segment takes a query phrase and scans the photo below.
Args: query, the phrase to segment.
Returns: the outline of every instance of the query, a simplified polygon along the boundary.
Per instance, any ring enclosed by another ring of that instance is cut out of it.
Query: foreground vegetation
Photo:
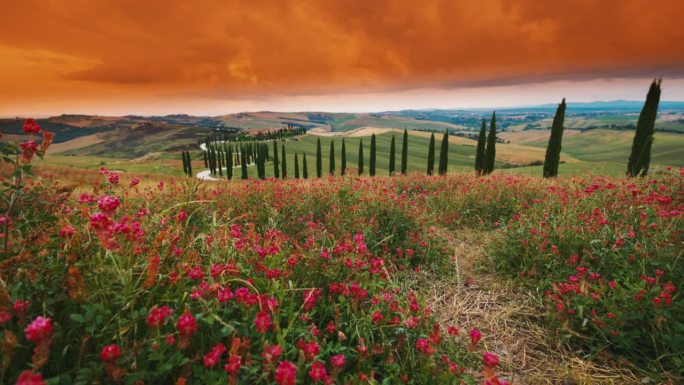
[[[55,169],[32,176],[31,158],[42,154],[52,138],[46,133],[42,143],[3,147],[2,228],[0,267],[0,383],[56,383],[280,383],[505,383],[506,370],[498,364],[505,351],[487,351],[480,329],[436,320],[413,278],[416,271],[427,271],[448,281],[450,253],[444,233],[475,229],[490,237],[486,248],[496,272],[540,293],[547,324],[588,356],[608,350],[646,373],[681,381],[684,365],[679,354],[684,348],[684,305],[679,286],[684,280],[682,261],[682,169],[663,169],[650,178],[575,176],[549,180],[496,173],[482,178],[469,173],[435,177],[417,175],[369,178],[352,176],[303,180],[202,183],[194,179],[147,180],[104,169],[80,175]]]

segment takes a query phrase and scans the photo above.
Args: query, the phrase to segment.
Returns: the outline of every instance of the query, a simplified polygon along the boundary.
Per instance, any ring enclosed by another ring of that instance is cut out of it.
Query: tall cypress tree
[[[285,179],[287,176],[287,172],[286,155],[285,146],[283,142],[281,149],[282,149],[281,154],[282,161],[281,162],[282,167],[281,172],[282,179]]]
[[[407,131],[408,130],[404,129],[403,138],[402,150],[401,167],[401,171],[402,175],[406,175],[407,171],[408,148],[408,136]]]
[[[485,151],[484,166],[484,174],[488,174],[492,172],[494,168],[496,153],[496,116],[494,111],[490,124],[490,130],[487,138],[487,142]]]
[[[217,164],[218,169],[219,177],[223,178],[223,161],[222,152],[219,147],[218,151],[217,152],[217,160],[218,160]]]
[[[486,121],[483,117],[482,121],[482,125],[479,133],[476,153],[475,168],[477,174],[480,175],[484,174],[484,170],[486,141],[487,132],[486,129]]]
[[[447,171],[448,163],[448,128],[444,134],[442,140],[440,152],[440,158],[438,170],[438,175],[446,175]]]
[[[188,176],[192,176],[192,160],[189,151],[186,151],[187,164],[188,170]]]
[[[429,144],[429,146],[427,158],[427,175],[431,176],[433,173],[434,168],[435,152],[435,140],[434,133],[432,133]]]
[[[560,158],[561,144],[564,127],[563,127],[566,105],[564,97],[562,101],[558,106],[553,121],[549,140],[545,156],[545,159],[543,167],[543,177],[546,178],[557,176]]]
[[[329,163],[329,171],[330,175],[334,175],[335,173],[335,159],[334,142],[332,139],[330,143]]]
[[[650,154],[651,148],[654,138],[654,129],[661,92],[661,79],[655,79],[650,86],[645,103],[642,109],[638,120],[637,125],[627,169],[627,174],[632,177],[641,175],[646,176],[650,165]]]
[[[204,164],[205,168],[209,168],[207,156],[207,151],[205,151],[207,150],[203,151]]]
[[[226,176],[228,180],[231,180],[233,176],[233,148],[231,144],[229,147],[228,145],[227,156],[227,169]]]
[[[343,137],[342,141],[341,152],[341,175],[345,175],[346,169],[346,147],[345,140]]]
[[[389,160],[389,176],[394,175],[395,171],[395,136],[393,135],[391,139],[390,147]]]
[[[362,138],[359,143],[358,156],[358,175],[362,175],[364,171],[364,166],[363,149],[363,145]]]
[[[372,134],[371,138],[370,153],[369,168],[369,172],[370,176],[375,176],[376,172],[376,138],[375,134]]]
[[[181,156],[182,154],[182,159],[183,171],[186,176],[188,175],[187,166],[187,162],[186,158],[185,151],[182,151]]]
[[[299,170],[299,166],[298,155],[299,154],[295,153],[294,158],[294,166],[295,170],[294,171],[294,175],[295,179],[299,179],[300,175]]]
[[[273,153],[274,151],[273,160],[274,172],[274,176],[276,179],[280,177],[279,161],[277,144],[277,140],[274,139],[273,146]]]
[[[303,155],[303,170],[302,175],[304,179],[308,179],[308,170],[306,154],[305,152]]]
[[[317,138],[316,157],[316,174],[318,178],[322,178],[322,154],[320,138]]]
[[[240,148],[241,168],[241,179],[245,180],[248,179],[247,161],[246,157],[247,157],[245,148],[241,144]]]

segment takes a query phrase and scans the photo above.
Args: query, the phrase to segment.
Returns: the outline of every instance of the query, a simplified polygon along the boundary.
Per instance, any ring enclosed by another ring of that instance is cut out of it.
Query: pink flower
[[[112,184],[118,184],[119,182],[119,174],[114,172],[110,172],[107,176],[108,182]]]
[[[130,183],[129,186],[130,187],[132,187],[138,185],[140,183],[140,179],[138,178],[133,178]]]
[[[261,354],[261,355],[264,359],[264,360],[267,365],[275,361],[279,358],[282,353],[282,349],[280,345],[271,345],[273,346],[266,345],[263,350]]]
[[[318,382],[326,379],[328,376],[326,369],[324,364],[319,361],[315,361],[311,366],[309,372],[308,371],[309,376],[314,382]]]
[[[40,373],[34,373],[28,370],[26,370],[21,373],[15,385],[46,385]]]
[[[189,311],[185,311],[179,318],[177,322],[177,328],[182,336],[191,336],[196,331],[197,327],[196,319]]]
[[[36,134],[40,132],[41,128],[34,119],[30,118],[26,119],[23,125],[23,132],[26,133]]]
[[[163,325],[166,319],[166,318],[170,317],[173,313],[171,309],[167,306],[163,306],[159,307],[155,307],[151,309],[147,319],[148,326],[153,327],[158,327]]]
[[[51,319],[39,316],[30,323],[24,330],[27,339],[32,342],[37,343],[50,338],[53,331],[53,327]]]
[[[427,356],[431,355],[434,351],[430,344],[429,340],[426,338],[418,338],[416,342],[416,349],[422,353]]]
[[[275,375],[275,380],[278,385],[295,385],[296,379],[296,373],[297,369],[296,366],[289,361],[284,361],[279,364],[276,370]]]
[[[257,314],[257,315],[254,321],[255,326],[258,333],[264,333],[268,331],[271,327],[272,325],[270,317],[268,313],[264,310]]]
[[[211,368],[217,365],[221,358],[221,355],[226,351],[226,347],[223,344],[219,343],[213,347],[211,351],[204,356],[203,361],[205,368]]]
[[[120,202],[118,198],[116,197],[107,195],[102,197],[98,200],[98,206],[102,211],[107,212],[111,212],[115,210],[120,206]]]
[[[99,356],[102,361],[107,362],[112,362],[118,359],[120,355],[121,351],[120,347],[115,344],[109,344],[111,345],[104,346],[101,351]]]
[[[492,368],[498,366],[499,362],[499,358],[496,354],[488,352],[484,352],[486,353],[483,353],[483,359],[482,361],[485,367]]]
[[[481,333],[478,329],[474,328],[470,331],[471,345],[473,347],[475,347],[481,339],[482,338],[482,334]]]
[[[334,368],[340,369],[343,368],[346,364],[346,356],[343,354],[339,354],[331,357],[331,362]]]

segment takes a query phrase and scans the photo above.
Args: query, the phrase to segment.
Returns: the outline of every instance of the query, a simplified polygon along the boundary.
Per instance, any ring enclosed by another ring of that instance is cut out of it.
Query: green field
[[[634,135],[634,131],[596,130],[590,130],[574,136],[564,138],[562,144],[562,151],[578,159],[589,162],[614,162],[626,165]],[[652,163],[657,164],[677,166],[684,166],[684,135],[679,134],[658,132],[655,136],[652,151]],[[541,147],[547,147],[547,141],[527,142],[526,145]]]

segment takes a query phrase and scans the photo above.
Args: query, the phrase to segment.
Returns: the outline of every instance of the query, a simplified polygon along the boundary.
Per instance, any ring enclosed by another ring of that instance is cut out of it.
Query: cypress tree
[[[247,167],[246,152],[244,146],[241,145],[240,149],[241,165],[241,179],[245,180],[248,179],[248,172]]]
[[[343,137],[342,141],[341,152],[341,175],[345,175],[346,169],[346,147],[345,140]]]
[[[316,156],[316,174],[318,178],[322,178],[322,154],[320,138],[317,139]]]
[[[562,101],[558,106],[553,121],[549,140],[545,156],[545,159],[543,167],[543,177],[546,178],[557,176],[560,158],[561,144],[564,127],[563,127],[566,105],[564,97]]]
[[[486,143],[486,134],[487,136],[486,127],[486,121],[483,117],[482,121],[482,125],[479,133],[476,153],[475,168],[477,174],[480,175],[484,174],[484,163]]]
[[[274,154],[273,156],[274,176],[276,179],[280,177],[279,162],[277,143],[276,139],[275,141],[274,139],[273,145],[274,149],[273,150]]]
[[[495,148],[496,142],[496,116],[494,111],[490,124],[490,130],[487,138],[487,142],[485,151],[484,166],[484,174],[490,174],[494,169],[495,160],[496,152]]]
[[[295,179],[299,179],[300,175],[299,170],[299,166],[298,155],[299,154],[295,153],[294,158],[294,175]]]
[[[205,151],[207,150],[203,151],[204,164],[205,168],[209,168],[207,156],[207,151]]]
[[[232,145],[229,145],[227,151],[227,169],[226,176],[228,180],[231,180],[233,176],[233,149]]]
[[[406,175],[407,171],[408,148],[408,136],[407,131],[405,128],[404,130],[402,148],[401,170],[402,175]]]
[[[661,79],[655,79],[650,86],[645,103],[642,109],[638,120],[637,125],[627,169],[628,176],[646,176],[650,165],[650,154],[651,148],[654,138],[654,129],[661,92]]]
[[[364,167],[363,150],[363,145],[362,138],[359,143],[358,158],[358,175],[362,175],[364,171]]]
[[[440,152],[440,158],[438,172],[439,175],[446,175],[448,166],[448,128],[444,134],[442,140]]]
[[[304,179],[308,179],[308,170],[306,154],[305,152],[303,155],[303,170],[302,175]]]
[[[330,143],[329,162],[329,174],[334,176],[335,172],[335,157],[334,146],[334,142],[332,139]]]
[[[430,176],[433,174],[434,167],[435,153],[435,141],[434,134],[433,132],[430,139],[427,160],[427,175]]]
[[[221,179],[223,176],[223,167],[222,156],[222,152],[219,147],[217,154],[217,164],[219,176]]]
[[[187,164],[188,172],[188,176],[192,176],[192,160],[189,151],[186,151]]]
[[[370,151],[369,172],[370,176],[375,176],[376,166],[376,138],[375,134],[372,134],[371,139]]]
[[[263,143],[260,143],[258,147],[258,166],[259,178],[263,180],[264,178],[265,180],[265,169],[266,151],[267,145]]]
[[[389,176],[394,175],[395,171],[395,136],[393,135],[391,139],[390,147],[389,160]]]
[[[281,173],[282,179],[285,179],[287,176],[287,172],[286,155],[285,146],[283,142],[281,149],[282,149],[281,155],[282,161],[282,166]]]
[[[183,150],[181,154],[182,156],[182,161],[183,171],[186,176],[187,174],[187,165],[186,160],[185,153]]]

